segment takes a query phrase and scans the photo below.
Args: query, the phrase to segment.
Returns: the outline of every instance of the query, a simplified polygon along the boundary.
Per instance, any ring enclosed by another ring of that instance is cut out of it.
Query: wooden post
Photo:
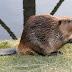
[[[24,26],[26,22],[30,16],[35,15],[35,0],[23,0],[23,8],[24,20]]]

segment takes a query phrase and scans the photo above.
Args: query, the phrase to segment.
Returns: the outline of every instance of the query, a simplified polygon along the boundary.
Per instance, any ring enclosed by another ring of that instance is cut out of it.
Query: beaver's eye
[[[61,25],[61,20],[58,21],[59,25]]]
[[[70,20],[67,22],[70,23]]]

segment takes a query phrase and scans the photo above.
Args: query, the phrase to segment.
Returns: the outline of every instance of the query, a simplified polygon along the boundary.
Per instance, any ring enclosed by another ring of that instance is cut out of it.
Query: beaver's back
[[[58,35],[59,33],[57,26],[58,25],[58,18],[52,16],[52,15],[36,15],[36,16],[33,16],[29,18],[29,20],[27,22],[25,26],[25,27],[23,32],[22,39],[21,40],[26,43],[26,42],[33,42],[34,43],[34,42],[39,42],[43,44],[48,44],[49,43],[48,40],[49,38],[51,38],[51,37],[56,37],[56,35]],[[58,34],[57,34],[58,33]],[[25,39],[25,40],[24,40]]]

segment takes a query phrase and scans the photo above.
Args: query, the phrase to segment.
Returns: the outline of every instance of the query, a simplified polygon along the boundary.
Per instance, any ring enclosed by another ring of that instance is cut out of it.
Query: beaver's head
[[[67,40],[71,39],[72,37],[72,18],[68,17],[62,17],[64,18],[60,18],[58,22],[59,28],[59,29],[63,35],[63,37]]]

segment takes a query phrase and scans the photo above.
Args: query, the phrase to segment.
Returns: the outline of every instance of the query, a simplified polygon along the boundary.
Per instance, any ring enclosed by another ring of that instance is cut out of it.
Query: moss
[[[1,41],[0,44],[0,48],[5,48],[16,47],[18,45],[19,41],[20,40],[7,40],[5,41]]]

